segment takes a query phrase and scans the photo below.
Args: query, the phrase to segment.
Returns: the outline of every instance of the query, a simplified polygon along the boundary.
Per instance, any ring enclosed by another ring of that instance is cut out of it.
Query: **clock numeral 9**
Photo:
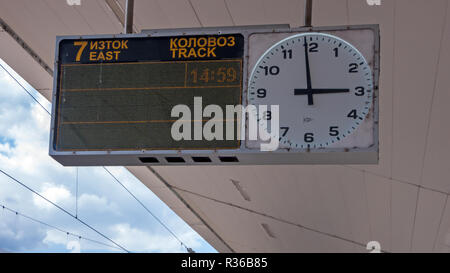
[[[257,90],[257,97],[260,98],[265,98],[267,95],[267,93],[266,89],[261,88]]]
[[[364,96],[365,92],[365,88],[360,86],[355,88],[356,92],[355,95],[358,96]]]
[[[337,126],[332,126],[331,128],[330,126],[330,130],[329,132],[330,136],[338,136],[339,134],[339,130],[338,132],[339,127]]]
[[[265,67],[260,66],[261,69],[264,69],[265,73],[266,76],[270,74],[271,75],[278,75],[280,71],[280,68],[277,66],[271,66],[270,68],[267,66],[263,66]]]
[[[306,133],[304,136],[304,141],[307,143],[312,143],[314,140],[314,134],[312,133]]]
[[[351,63],[349,66],[349,73],[358,73],[358,69],[359,65],[355,63]]]

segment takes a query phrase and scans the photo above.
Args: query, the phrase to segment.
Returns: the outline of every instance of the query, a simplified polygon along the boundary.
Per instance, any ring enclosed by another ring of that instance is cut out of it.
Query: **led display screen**
[[[200,122],[194,119],[194,97],[201,97],[203,106],[216,104],[225,110],[225,105],[241,105],[242,97],[243,60],[244,42],[241,34],[225,35],[187,36],[76,40],[71,39],[63,40],[59,43],[57,91],[55,101],[57,102],[54,123],[54,149],[58,151],[121,150],[147,150],[238,149],[240,144],[236,137],[232,140],[174,140],[171,134],[172,125],[180,118],[171,116],[172,108],[177,105],[187,105],[192,112],[191,118],[184,121],[189,123]],[[236,133],[240,122],[235,115],[234,122]],[[209,118],[202,118],[201,123],[205,124]]]

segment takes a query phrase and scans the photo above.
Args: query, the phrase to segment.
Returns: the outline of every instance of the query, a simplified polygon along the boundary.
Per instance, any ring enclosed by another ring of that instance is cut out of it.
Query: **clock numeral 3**
[[[358,96],[364,96],[365,92],[365,88],[360,86],[355,88],[356,92],[355,95]]]
[[[307,143],[312,143],[314,140],[314,134],[312,133],[306,133],[304,136],[304,141]]]

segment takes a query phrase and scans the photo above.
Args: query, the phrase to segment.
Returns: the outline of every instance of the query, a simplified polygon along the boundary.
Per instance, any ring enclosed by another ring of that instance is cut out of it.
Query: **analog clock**
[[[353,133],[364,120],[372,107],[373,95],[373,81],[371,69],[364,57],[355,47],[338,37],[320,33],[306,33],[291,36],[277,43],[264,53],[257,62],[251,74],[248,86],[248,104],[261,105],[279,105],[280,143],[279,148],[297,149],[324,148],[342,140]],[[271,113],[266,113],[262,118],[271,119]]]

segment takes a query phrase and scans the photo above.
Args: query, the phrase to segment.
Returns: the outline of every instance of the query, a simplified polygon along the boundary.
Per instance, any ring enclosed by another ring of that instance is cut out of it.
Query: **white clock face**
[[[371,69],[362,54],[350,44],[340,38],[330,35],[318,33],[307,33],[292,36],[280,41],[263,54],[256,64],[250,78],[248,92],[248,104],[259,105],[271,105],[279,105],[280,127],[280,148],[304,149],[309,148],[323,148],[342,140],[351,134],[363,121],[371,108],[373,99],[373,82]],[[270,112],[264,116],[270,119]]]

